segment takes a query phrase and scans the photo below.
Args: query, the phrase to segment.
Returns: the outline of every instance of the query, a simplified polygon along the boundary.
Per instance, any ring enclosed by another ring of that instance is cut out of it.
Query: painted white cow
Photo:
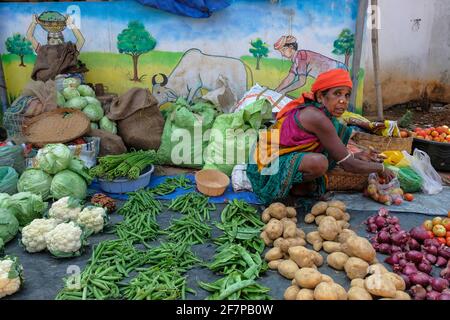
[[[153,96],[157,99],[160,105],[169,102],[175,101],[179,97],[186,98],[189,103],[195,98],[201,96],[201,89],[203,88],[209,91],[216,90],[221,83],[218,79],[223,78],[227,79],[230,88],[235,95],[237,99],[242,98],[247,88],[247,75],[246,68],[249,68],[240,60],[235,58],[205,54],[197,49],[189,49],[183,55],[178,63],[168,77],[164,74],[158,74],[162,76],[162,81],[158,83],[156,80],[157,75],[153,75],[152,82],[153,86],[152,91]]]

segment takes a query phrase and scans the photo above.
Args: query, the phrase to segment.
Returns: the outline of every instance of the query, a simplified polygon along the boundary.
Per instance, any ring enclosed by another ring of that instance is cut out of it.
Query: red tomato
[[[410,193],[405,193],[404,195],[404,199],[407,201],[412,201],[414,200],[414,196]]]
[[[446,245],[450,247],[450,237],[447,237],[446,240]]]
[[[438,237],[436,238],[440,244],[446,244],[447,242],[445,238],[443,237]]]
[[[427,231],[427,232],[431,238],[435,238],[435,236],[433,232],[431,231]]]
[[[450,220],[449,218],[445,218],[443,219],[441,224],[444,226],[447,231],[450,231]]]

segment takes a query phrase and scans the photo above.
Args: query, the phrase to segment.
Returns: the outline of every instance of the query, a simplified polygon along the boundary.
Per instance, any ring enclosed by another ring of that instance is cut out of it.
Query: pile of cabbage
[[[89,85],[80,84],[80,80],[77,78],[67,78],[63,80],[63,85],[64,89],[60,92],[57,92],[57,106],[81,110],[82,110],[91,121],[91,128],[96,129],[101,129],[116,134],[117,130],[116,123],[110,120],[104,115],[104,111],[99,100],[96,98],[94,90]]]
[[[82,200],[86,198],[87,192],[87,187],[92,181],[92,177],[89,175],[88,170],[80,159],[74,157],[70,149],[65,144],[47,144],[45,147],[39,150],[35,159],[35,167],[25,170],[20,177],[17,184],[17,188],[19,192],[29,192],[33,194],[38,195],[45,200],[52,198],[56,200],[68,196]]]

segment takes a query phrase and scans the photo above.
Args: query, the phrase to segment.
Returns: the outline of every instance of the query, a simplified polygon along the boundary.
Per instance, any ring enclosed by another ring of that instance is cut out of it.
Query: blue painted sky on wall
[[[248,54],[248,44],[250,40],[260,36],[271,48],[269,55],[273,57],[281,57],[272,48],[277,39],[282,35],[290,33],[297,37],[300,47],[320,52],[331,56],[332,44],[342,29],[347,27],[354,31],[358,0],[281,0],[279,4],[270,4],[269,0],[254,1],[246,0],[235,0],[228,8],[214,13],[212,17],[207,19],[197,19],[178,16],[141,5],[133,0],[106,2],[12,3],[0,3],[0,51],[5,53],[4,40],[14,32],[25,34],[33,13],[38,14],[47,10],[56,10],[64,14],[69,6],[73,6],[81,13],[81,30],[87,40],[83,51],[108,51],[117,52],[115,44],[117,35],[124,29],[130,20],[141,20],[148,30],[158,41],[156,50],[183,51],[193,47],[197,47],[209,53],[236,56]],[[41,30],[36,30],[37,41],[45,42],[46,34]],[[67,40],[74,40],[70,30],[64,32]]]

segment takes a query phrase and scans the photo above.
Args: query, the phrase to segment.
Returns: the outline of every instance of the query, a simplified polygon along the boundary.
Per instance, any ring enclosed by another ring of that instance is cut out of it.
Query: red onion
[[[399,264],[399,260],[398,256],[394,255],[392,255],[390,256],[384,260],[387,263],[391,265]]]
[[[377,235],[376,237],[376,241],[380,243],[390,243],[390,236],[388,232],[384,231],[380,231]]]
[[[409,232],[412,238],[416,239],[417,241],[422,242],[426,240],[431,238],[431,237],[427,231],[423,226],[419,226],[414,228]]]
[[[393,217],[388,217],[387,219],[387,223],[392,224],[399,224],[399,218],[396,216],[391,216]]]
[[[428,245],[430,246],[423,246],[423,250],[430,254],[431,254],[435,256],[437,256],[438,252],[438,248],[437,247],[433,245]]]
[[[400,231],[396,233],[392,233],[391,236],[392,243],[399,246],[403,244],[406,244],[410,238],[407,232],[403,230]]]
[[[425,256],[426,260],[427,260],[432,264],[436,263],[437,259],[436,256],[435,256],[431,254],[426,254]]]
[[[375,219],[375,224],[378,228],[382,228],[386,223],[386,219],[384,217],[378,216]]]
[[[403,267],[398,264],[395,264],[392,266],[393,272],[397,273],[401,273],[403,269]]]
[[[411,251],[406,252],[406,259],[415,263],[420,263],[423,259],[423,255],[422,253],[418,251],[413,250]]]
[[[372,216],[368,218],[366,222],[366,224],[370,224],[368,225],[373,224],[375,223],[375,216]]]
[[[379,252],[384,254],[388,254],[390,253],[391,245],[390,245],[386,243],[381,243],[378,250]]]
[[[441,294],[439,292],[435,291],[431,291],[426,294],[426,300],[439,300],[439,298]]]
[[[414,239],[412,238],[408,240],[407,244],[409,248],[409,250],[419,250],[420,248],[420,244]]]
[[[403,279],[405,283],[406,287],[407,290],[411,285],[411,283],[408,276],[403,274],[400,274],[400,275]]]
[[[446,259],[440,256],[438,258],[437,256],[436,266],[441,267],[445,266],[446,262],[447,263]]]
[[[410,292],[411,296],[415,299],[413,300],[425,300],[427,293],[425,289],[421,286],[419,285],[415,285],[411,287]]]
[[[405,266],[404,267],[402,273],[409,276],[418,272],[418,271],[415,265],[411,263],[409,263]]]
[[[422,272],[418,272],[416,273],[410,274],[409,277],[412,284],[419,284],[424,287],[428,286],[430,282],[430,277],[426,274]]]
[[[445,279],[450,280],[450,268],[448,267],[447,267],[440,272],[440,276]]]
[[[408,263],[406,259],[400,259],[399,262],[399,264],[401,267],[405,267],[407,264]]]
[[[378,229],[376,225],[374,224],[369,224],[367,228],[367,231],[373,233],[375,233]]]
[[[400,247],[395,245],[391,245],[390,251],[389,253],[391,254],[399,252],[402,252],[402,248]]]
[[[434,246],[439,247],[440,245],[439,241],[435,238],[430,238],[432,239],[427,239],[424,241],[424,245],[427,246]]]
[[[450,300],[450,293],[441,293],[441,294],[437,300]]]
[[[425,273],[430,274],[432,270],[432,266],[428,262],[424,262],[428,260],[425,260],[420,263],[419,263],[417,267],[418,269],[419,270]]]
[[[438,292],[442,292],[443,290],[447,289],[449,285],[449,281],[445,279],[441,278],[432,278],[430,282],[431,286],[434,290]]]
[[[438,255],[448,260],[450,259],[450,247],[443,245],[442,246],[438,248]]]

